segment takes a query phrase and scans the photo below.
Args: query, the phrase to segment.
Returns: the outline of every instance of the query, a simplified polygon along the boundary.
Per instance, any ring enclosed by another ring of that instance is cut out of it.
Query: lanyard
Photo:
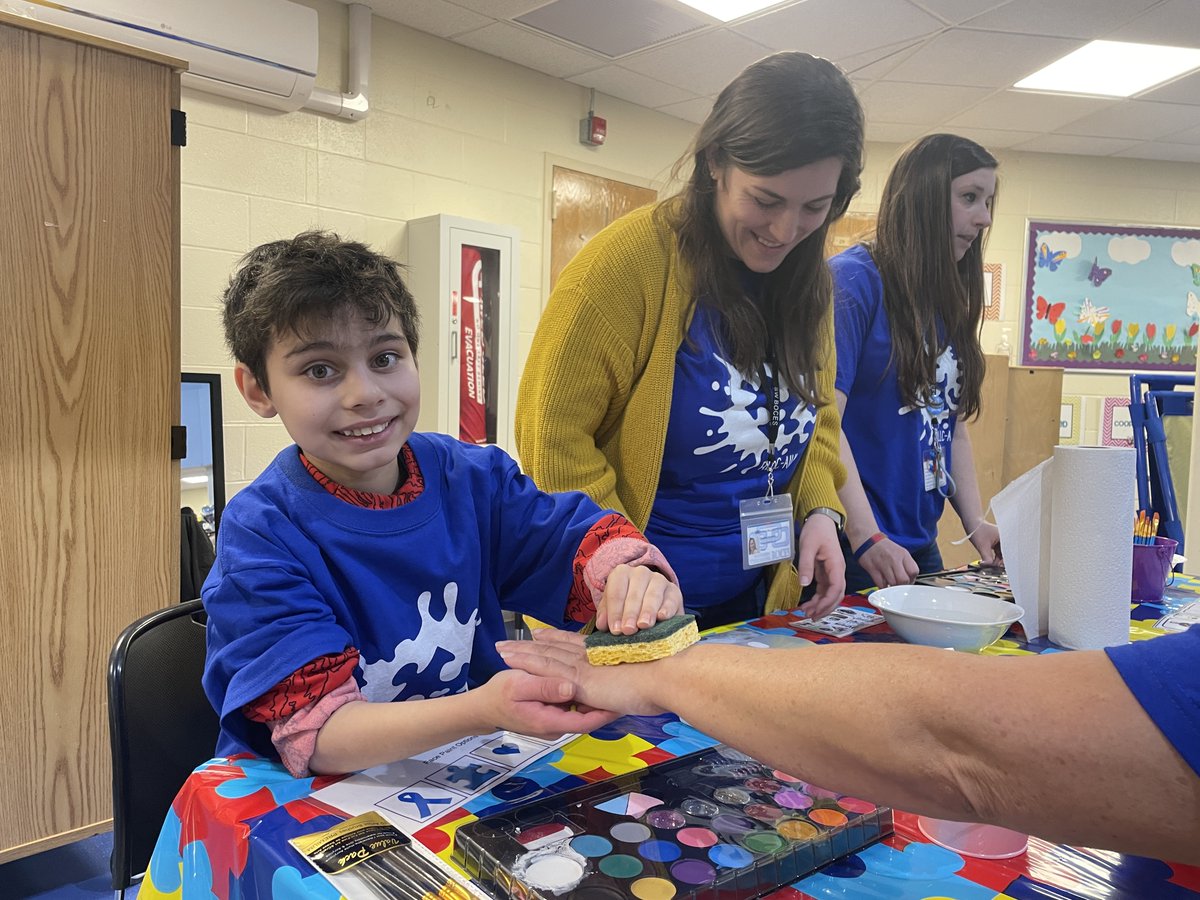
[[[767,475],[768,481],[767,498],[774,496],[774,471],[776,467],[776,445],[781,419],[781,401],[779,387],[774,372],[773,358],[768,358],[767,364],[764,368],[764,378],[770,397],[770,411],[767,434],[768,440],[768,464]]]

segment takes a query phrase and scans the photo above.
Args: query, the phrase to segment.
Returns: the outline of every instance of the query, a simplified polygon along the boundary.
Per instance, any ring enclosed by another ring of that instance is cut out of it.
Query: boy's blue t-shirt
[[[506,637],[502,609],[525,613],[547,622],[562,624],[575,556],[587,530],[605,513],[583,493],[545,494],[499,448],[468,445],[441,434],[413,434],[409,441],[425,481],[424,493],[406,505],[388,510],[358,508],[332,495],[305,470],[295,445],[282,451],[260,477],[232,498],[223,515],[216,562],[201,592],[209,619],[204,687],[222,722],[217,755],[245,752],[276,758],[266,726],[247,720],[241,709],[313,659],[354,647],[361,653],[355,676],[366,699],[379,702],[444,696],[479,686],[504,666],[493,645]]]
[[[937,440],[943,446],[945,470],[952,466],[952,439],[960,401],[961,379],[958,357],[951,346],[939,358],[936,369],[938,384],[932,389],[933,403],[916,409],[902,402],[892,357],[891,329],[883,298],[883,281],[866,247],[858,244],[829,260],[835,284],[834,310],[837,369],[835,388],[847,396],[842,426],[878,526],[890,538],[913,553],[935,542],[945,499],[932,478],[927,477]]]
[[[687,336],[676,355],[672,398],[658,488],[644,534],[665,554],[677,574],[687,609],[701,609],[736,597],[762,577],[763,568],[743,569],[738,501],[767,495],[768,437],[772,393],[760,377],[746,377],[722,358],[716,335],[718,315],[703,303],[697,305]],[[780,422],[775,444],[777,464],[773,483],[777,494],[784,494],[802,459],[815,424],[816,408],[799,402],[779,380]]]
[[[1200,776],[1200,623],[1179,634],[1165,635],[1104,650],[1132,693],[1166,738],[1196,773]]]

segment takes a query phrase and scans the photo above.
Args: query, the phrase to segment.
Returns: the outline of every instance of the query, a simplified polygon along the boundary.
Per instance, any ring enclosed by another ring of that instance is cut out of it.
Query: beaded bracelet
[[[868,550],[876,544],[886,539],[886,535],[882,532],[876,532],[860,545],[852,554],[855,560],[859,560]]]

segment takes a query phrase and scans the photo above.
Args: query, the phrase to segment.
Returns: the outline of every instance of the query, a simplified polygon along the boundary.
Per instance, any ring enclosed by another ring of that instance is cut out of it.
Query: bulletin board
[[[1029,221],[1022,340],[1023,365],[1100,370],[1195,371],[1200,314],[1200,229],[1082,224]]]

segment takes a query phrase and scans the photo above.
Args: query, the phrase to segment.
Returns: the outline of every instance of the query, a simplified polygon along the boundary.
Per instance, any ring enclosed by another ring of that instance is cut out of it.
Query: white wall
[[[284,115],[186,90],[183,99],[189,122],[188,143],[182,154],[182,365],[185,370],[220,372],[223,376],[227,489],[230,495],[255,477],[289,440],[276,419],[266,423],[249,411],[236,391],[219,324],[218,297],[237,259],[254,245],[314,227],[332,229],[409,262],[405,230],[407,220],[438,212],[513,225],[521,232],[520,360],[524,359],[543,302],[544,254],[549,232],[546,173],[547,157],[578,161],[580,169],[599,169],[661,184],[694,133],[695,125],[600,95],[596,109],[609,120],[609,141],[599,150],[578,144],[578,120],[587,112],[587,89],[377,18],[374,22],[369,117],[356,124],[302,111]],[[1006,267],[1004,314],[1017,344],[1026,217],[1124,223],[1200,225],[1200,166],[1176,163],[1000,152],[1001,195],[987,257]],[[345,64],[345,7],[330,0],[304,0],[320,12],[322,39],[319,86],[341,91]],[[853,209],[875,210],[884,178],[899,148],[871,144],[863,190]],[[1125,377],[1069,374],[1064,380],[1064,394],[1126,395]],[[1099,402],[1085,408],[1084,442],[1097,441]],[[1000,336],[1000,324],[986,325],[984,347],[991,352]]]

